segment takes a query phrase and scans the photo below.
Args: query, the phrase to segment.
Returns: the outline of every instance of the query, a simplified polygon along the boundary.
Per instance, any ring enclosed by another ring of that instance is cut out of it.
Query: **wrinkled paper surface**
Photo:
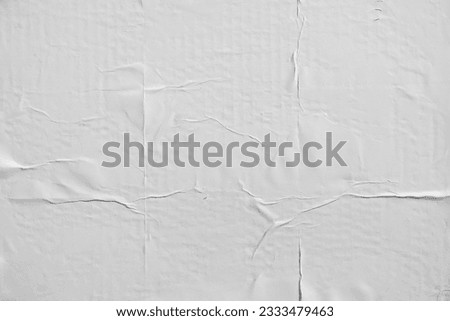
[[[5,0],[0,5],[0,300],[446,300],[450,299],[449,148],[450,1],[442,0],[370,0],[245,0],[115,0],[71,1]],[[195,133],[197,140],[222,142],[260,140],[269,132],[278,141],[293,141],[296,148],[308,140],[321,139],[327,130],[348,143],[342,151],[348,166],[317,167],[193,168],[139,166],[103,168],[102,145],[108,141],[120,141],[126,131],[139,141],[169,142],[174,135]]]

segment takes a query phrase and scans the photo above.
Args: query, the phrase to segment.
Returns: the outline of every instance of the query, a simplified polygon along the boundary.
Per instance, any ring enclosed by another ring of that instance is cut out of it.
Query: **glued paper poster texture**
[[[444,0],[86,0],[2,0],[0,8],[0,300],[450,300],[450,1]]]

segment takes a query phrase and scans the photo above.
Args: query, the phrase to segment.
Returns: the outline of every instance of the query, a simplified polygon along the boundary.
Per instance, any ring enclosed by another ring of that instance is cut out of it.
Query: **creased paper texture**
[[[449,164],[450,78],[450,2],[409,0],[301,0],[115,0],[71,1],[0,0],[0,300],[450,300],[450,168]],[[102,146],[109,141],[121,142],[125,132],[138,142],[170,142],[175,134],[186,137],[194,132],[199,142],[262,141],[268,132],[277,141],[291,141],[296,150],[309,141],[322,141],[326,131],[347,142],[341,152],[348,166],[297,167],[275,166],[239,167],[139,167],[134,153],[129,167],[104,168]]]

